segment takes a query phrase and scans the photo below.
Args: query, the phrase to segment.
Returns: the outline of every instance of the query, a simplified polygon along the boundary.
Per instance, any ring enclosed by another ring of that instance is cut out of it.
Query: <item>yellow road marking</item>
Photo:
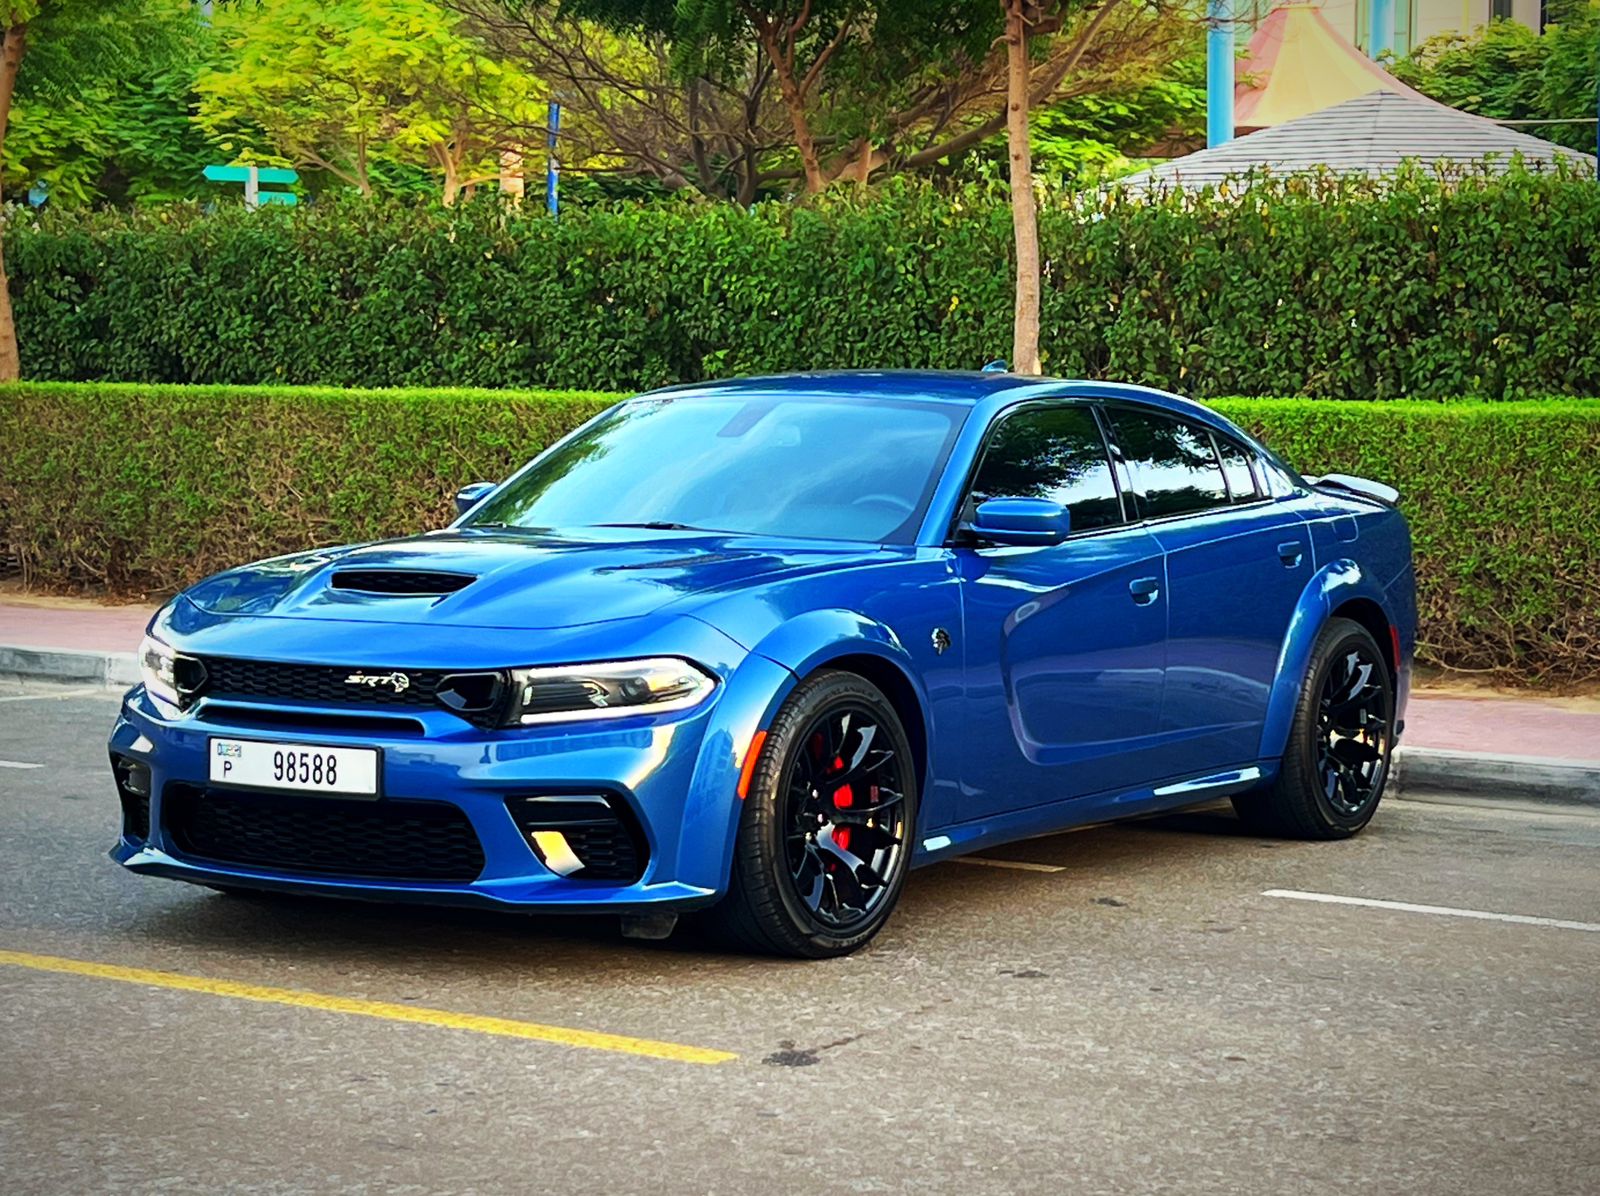
[[[0,950],[0,964],[47,972],[63,973],[239,999],[433,1026],[697,1064],[718,1064],[738,1058],[734,1053],[680,1044],[508,1019],[353,998],[7,950]]]

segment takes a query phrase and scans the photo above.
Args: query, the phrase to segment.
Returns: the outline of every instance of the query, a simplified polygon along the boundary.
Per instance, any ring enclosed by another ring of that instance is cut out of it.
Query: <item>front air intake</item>
[[[412,570],[345,569],[334,572],[329,586],[334,589],[389,596],[441,596],[456,592],[476,580],[475,576],[447,572]]]
[[[642,876],[649,851],[638,820],[625,802],[611,794],[581,794],[512,796],[506,802],[516,824],[541,861],[554,872],[570,879],[633,882]]]

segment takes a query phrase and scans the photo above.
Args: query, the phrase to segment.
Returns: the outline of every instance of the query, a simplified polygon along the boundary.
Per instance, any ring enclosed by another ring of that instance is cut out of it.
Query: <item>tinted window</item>
[[[466,525],[498,524],[516,528],[562,529],[659,522],[732,533],[908,543],[914,534],[965,412],[955,405],[798,394],[747,397],[645,398],[623,404],[547,455],[473,512]]]
[[[1219,451],[1222,468],[1232,501],[1243,502],[1250,501],[1260,495],[1252,472],[1248,456],[1242,448],[1220,436],[1214,436],[1213,440]]]
[[[1165,417],[1120,410],[1115,417],[1118,445],[1131,468],[1141,517],[1155,518],[1199,511],[1228,504],[1228,492],[1209,432]]]
[[[1009,497],[1043,498],[1059,502],[1068,509],[1074,532],[1122,522],[1122,513],[1101,434],[1091,409],[1084,407],[1056,407],[1026,410],[1004,418],[995,428],[973,486],[970,502],[972,506],[992,498]]]

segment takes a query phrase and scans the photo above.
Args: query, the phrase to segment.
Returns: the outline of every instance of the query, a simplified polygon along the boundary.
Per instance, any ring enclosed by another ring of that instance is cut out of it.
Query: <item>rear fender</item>
[[[1353,560],[1346,558],[1331,561],[1313,576],[1302,593],[1293,613],[1279,656],[1258,754],[1263,759],[1278,759],[1285,750],[1300,690],[1316,639],[1334,609],[1353,598],[1369,598],[1388,614],[1390,609],[1384,589]]]

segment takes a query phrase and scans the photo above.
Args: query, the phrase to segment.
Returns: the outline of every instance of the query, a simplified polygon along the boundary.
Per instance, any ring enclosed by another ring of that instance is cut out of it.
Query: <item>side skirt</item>
[[[1278,770],[1279,760],[1273,759],[1159,785],[1095,794],[1023,809],[977,821],[953,825],[924,836],[912,857],[912,867],[919,867],[1008,842],[1052,834],[1092,824],[1109,822],[1173,810],[1245,792],[1271,780]]]

